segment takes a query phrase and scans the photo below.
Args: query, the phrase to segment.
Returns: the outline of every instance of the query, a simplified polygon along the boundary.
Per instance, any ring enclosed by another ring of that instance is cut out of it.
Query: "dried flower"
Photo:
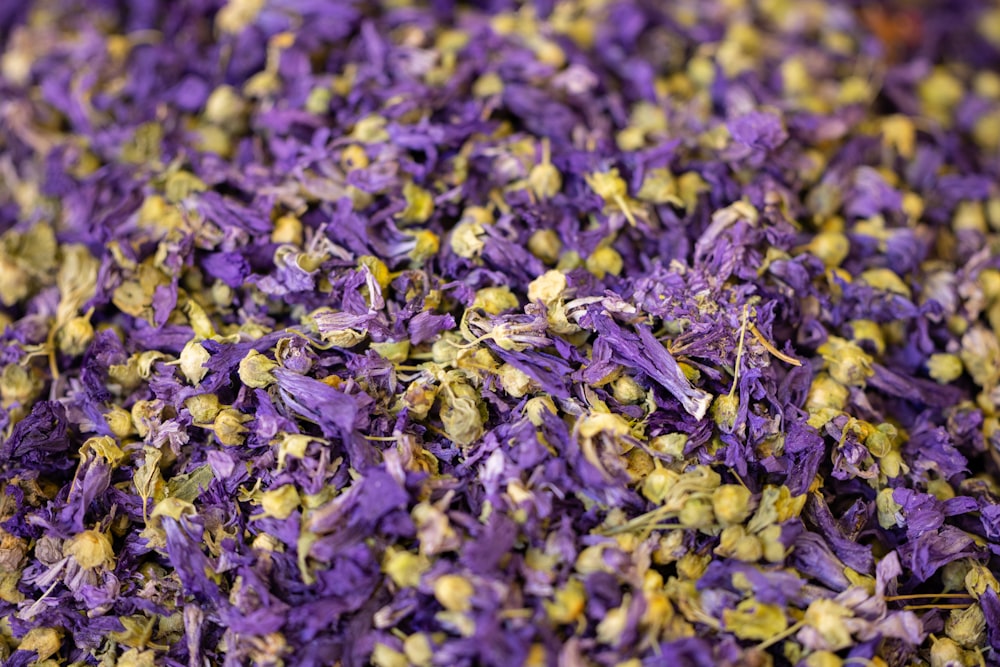
[[[971,664],[992,658],[1000,607],[988,557],[1000,541],[997,470],[1000,429],[1000,266],[998,12],[983,0],[947,10],[932,3],[858,8],[857,3],[563,1],[555,3],[473,3],[451,18],[447,2],[284,2],[148,3],[123,14],[56,0],[0,11],[0,181],[0,616],[0,658],[13,665],[310,664],[769,664]]]

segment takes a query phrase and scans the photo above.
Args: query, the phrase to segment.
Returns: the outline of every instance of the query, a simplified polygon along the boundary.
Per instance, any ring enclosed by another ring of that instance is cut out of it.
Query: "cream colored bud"
[[[221,409],[218,396],[214,394],[200,394],[187,398],[184,403],[196,424],[207,424],[213,422]]]
[[[507,394],[515,398],[519,398],[531,391],[533,382],[528,375],[518,368],[506,363],[499,368],[498,375],[502,387]]]
[[[254,388],[264,388],[274,383],[276,379],[272,372],[278,366],[275,362],[255,350],[250,350],[239,365],[238,372],[240,379],[246,386]]]
[[[232,408],[227,408],[220,411],[214,420],[213,427],[216,436],[222,445],[229,446],[236,446],[244,444],[247,429],[242,425],[251,418]]]
[[[180,369],[189,382],[195,385],[199,384],[208,372],[204,365],[211,357],[208,351],[197,341],[190,340],[185,345],[180,354]]]
[[[89,317],[85,316],[73,317],[61,327],[57,335],[57,344],[62,353],[72,356],[78,356],[86,350],[93,338],[95,333]]]
[[[548,229],[541,229],[532,233],[528,240],[527,246],[530,252],[536,257],[547,264],[553,264],[558,260],[562,247],[562,243],[558,235],[554,230]]]
[[[556,270],[550,270],[530,283],[528,287],[528,297],[531,302],[540,301],[547,304],[557,301],[564,293],[568,285],[566,276],[562,271]]]
[[[86,530],[65,541],[63,545],[63,555],[72,557],[84,569],[94,569],[111,562],[115,554],[110,540],[104,533],[94,530]]]

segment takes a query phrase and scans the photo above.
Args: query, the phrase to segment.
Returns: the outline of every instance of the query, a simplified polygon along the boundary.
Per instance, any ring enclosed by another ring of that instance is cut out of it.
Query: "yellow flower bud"
[[[216,125],[238,132],[245,122],[245,117],[248,107],[247,103],[231,85],[220,85],[210,94],[205,106],[204,116],[207,121]]]
[[[94,336],[94,329],[88,316],[73,317],[62,326],[57,334],[57,344],[62,353],[72,356],[78,356],[86,350]]]
[[[583,615],[586,605],[586,593],[583,585],[578,579],[570,579],[563,588],[556,591],[551,601],[545,600],[543,604],[550,621],[556,625],[573,623]]]
[[[200,394],[187,398],[184,402],[196,424],[207,424],[213,422],[221,409],[218,396],[214,394]]]
[[[280,519],[284,519],[291,515],[300,504],[300,497],[298,491],[294,485],[290,484],[286,484],[274,489],[269,490],[263,493],[260,500],[261,507],[264,511],[264,516],[268,516]]]
[[[932,639],[930,654],[930,663],[931,667],[950,667],[963,666],[969,664],[966,660],[966,654],[958,644],[950,638],[944,637]]]
[[[613,247],[607,246],[601,246],[594,251],[585,261],[585,265],[588,271],[597,277],[602,278],[609,273],[616,276],[620,274],[624,266],[623,259],[619,253]]]
[[[406,638],[403,643],[404,653],[410,662],[418,667],[427,667],[431,664],[433,657],[433,648],[427,635],[423,633],[414,633]]]
[[[370,661],[374,667],[408,667],[408,661],[404,653],[397,651],[389,646],[380,642],[375,644],[372,653]]]
[[[37,627],[28,631],[17,646],[17,650],[28,651],[33,651],[37,653],[36,662],[44,661],[59,652],[62,645],[63,630],[55,627]]]
[[[712,496],[712,504],[715,515],[723,525],[740,524],[749,516],[753,509],[750,503],[752,495],[748,489],[738,484],[724,484],[715,489]]]
[[[271,233],[271,239],[272,243],[283,244],[288,244],[296,246],[301,246],[303,242],[303,224],[298,218],[290,214],[279,217],[274,223],[274,227]]]
[[[933,379],[942,384],[948,384],[958,379],[963,374],[963,366],[961,358],[956,355],[940,353],[931,355],[926,362],[929,374]]]
[[[264,388],[277,381],[272,372],[278,365],[263,354],[251,349],[239,363],[238,372],[240,379],[246,386],[254,388]]]
[[[689,528],[700,529],[706,529],[711,527],[715,522],[715,518],[711,501],[706,498],[690,498],[684,505],[678,514],[678,519],[682,526]]]
[[[555,231],[550,229],[535,230],[529,238],[527,246],[532,254],[547,264],[554,264],[559,258],[562,246],[561,241]]]
[[[469,580],[459,575],[447,574],[439,577],[434,581],[433,588],[435,598],[446,610],[461,612],[468,611],[471,607],[471,598],[475,590]]]
[[[469,259],[474,258],[479,256],[485,246],[484,235],[484,228],[477,222],[461,222],[453,228],[450,238],[450,247],[455,254],[461,257]]]
[[[476,294],[475,299],[472,305],[473,308],[480,308],[493,315],[497,315],[506,310],[516,308],[520,305],[516,296],[507,286],[491,286],[479,290]]]
[[[973,649],[984,644],[986,636],[986,620],[980,604],[973,604],[964,609],[953,609],[945,623],[945,634],[965,649]]]
[[[213,428],[216,436],[220,443],[226,446],[237,446],[243,444],[247,430],[243,425],[247,421],[251,419],[250,415],[245,415],[234,409],[230,408],[225,408],[219,412],[214,421]]]
[[[563,295],[568,285],[566,276],[562,271],[556,270],[550,270],[531,282],[528,287],[528,297],[531,302],[540,301],[547,304],[555,302]]]
[[[406,202],[406,208],[399,214],[401,220],[406,223],[424,223],[430,218],[434,211],[434,202],[432,194],[416,185],[409,180],[403,187],[403,196]]]
[[[65,541],[63,545],[63,555],[72,557],[84,569],[95,569],[106,564],[110,564],[114,556],[114,551],[110,540],[104,533],[94,530],[86,530]]]
[[[498,374],[502,387],[507,394],[515,398],[520,398],[529,392],[532,388],[533,381],[528,375],[518,368],[505,362],[499,369]]]

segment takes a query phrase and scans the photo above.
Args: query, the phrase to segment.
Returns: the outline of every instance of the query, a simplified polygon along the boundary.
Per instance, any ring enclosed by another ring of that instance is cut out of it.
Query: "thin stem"
[[[915,594],[888,596],[883,597],[886,601],[909,600],[913,599],[934,598],[949,598],[972,599],[976,599],[972,596],[964,593],[956,593],[952,594],[946,593],[930,593],[926,594]]]
[[[784,631],[757,645],[757,650],[764,650],[789,637],[805,626],[805,620],[800,620],[788,628]]]
[[[802,364],[799,360],[782,352],[766,339],[756,326],[752,323],[749,323],[749,330],[763,347],[774,356],[794,366],[801,366]]]
[[[939,610],[958,609],[966,609],[971,605],[967,603],[965,604],[953,604],[937,605],[933,604],[915,605],[907,605],[902,608],[905,610],[912,610],[935,609]]]
[[[742,320],[738,345],[736,361],[734,371],[734,378],[732,386],[729,393],[729,397],[733,396],[737,388],[741,367],[741,362],[744,350],[745,336],[747,328],[748,306],[744,304],[742,315]]]

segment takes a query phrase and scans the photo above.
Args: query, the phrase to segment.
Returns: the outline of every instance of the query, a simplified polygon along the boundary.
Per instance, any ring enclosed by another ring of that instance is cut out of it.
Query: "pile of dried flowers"
[[[865,3],[845,0],[495,0],[466,4],[443,0],[37,0],[0,3],[0,651],[5,665],[199,666],[706,665],[970,665],[1000,662],[1000,467],[1000,7],[984,0]]]

